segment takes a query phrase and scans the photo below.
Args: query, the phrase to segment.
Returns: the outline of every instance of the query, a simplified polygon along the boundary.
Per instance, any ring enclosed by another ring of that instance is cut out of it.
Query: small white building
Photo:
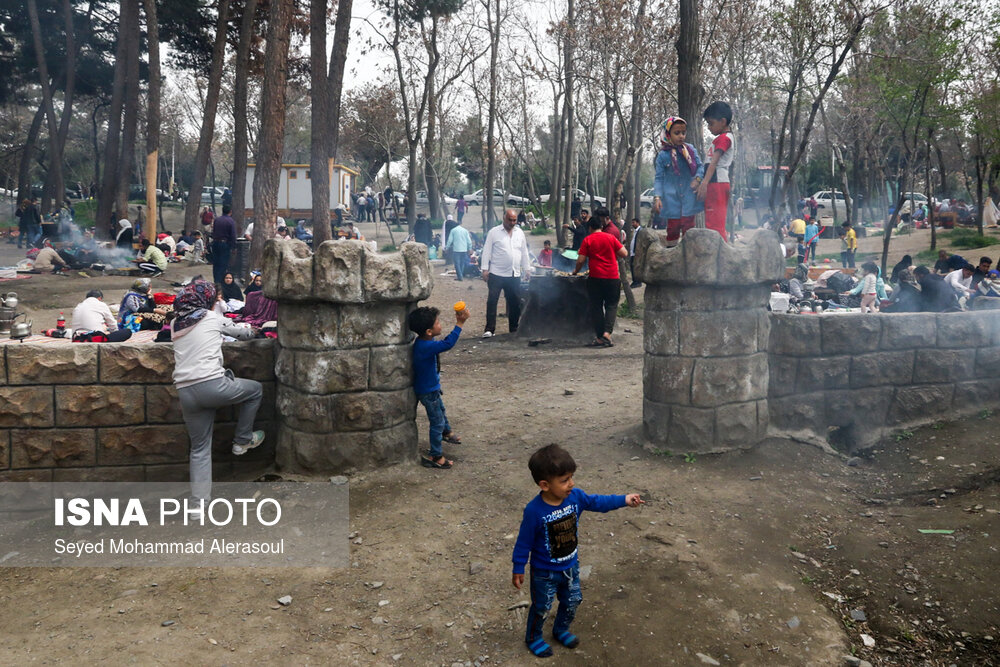
[[[277,204],[277,214],[288,220],[305,218],[310,220],[312,216],[311,164],[282,164],[279,180]],[[359,176],[359,172],[343,165],[335,164],[331,160],[329,181],[331,217],[333,209],[342,204],[345,209],[350,210],[355,183],[355,179]],[[245,206],[247,216],[253,216],[253,183],[256,164],[247,164]]]

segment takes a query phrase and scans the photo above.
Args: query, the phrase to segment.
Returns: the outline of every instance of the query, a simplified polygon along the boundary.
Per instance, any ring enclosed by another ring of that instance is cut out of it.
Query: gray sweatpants
[[[193,497],[197,499],[209,499],[211,495],[212,473],[212,436],[216,410],[227,405],[240,404],[234,443],[245,444],[251,441],[253,423],[262,399],[262,385],[258,381],[236,378],[227,368],[225,376],[178,389],[182,413],[191,441],[190,464],[190,479]]]

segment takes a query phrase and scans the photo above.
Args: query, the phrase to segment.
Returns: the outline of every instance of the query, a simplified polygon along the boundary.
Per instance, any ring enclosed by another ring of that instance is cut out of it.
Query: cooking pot
[[[31,322],[27,320],[21,322],[13,323],[11,327],[10,339],[19,340],[23,342],[23,339],[31,336]],[[15,317],[26,317],[26,313],[20,313]]]

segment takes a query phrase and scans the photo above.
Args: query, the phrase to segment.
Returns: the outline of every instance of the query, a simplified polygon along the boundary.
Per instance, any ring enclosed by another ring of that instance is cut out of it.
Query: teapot
[[[31,336],[31,322],[25,319],[23,322],[12,323],[11,329],[10,338],[16,340],[23,342],[23,339]],[[20,313],[15,317],[26,317],[25,313]]]
[[[3,306],[9,308],[16,308],[18,304],[18,300],[16,292],[8,292],[2,303]]]

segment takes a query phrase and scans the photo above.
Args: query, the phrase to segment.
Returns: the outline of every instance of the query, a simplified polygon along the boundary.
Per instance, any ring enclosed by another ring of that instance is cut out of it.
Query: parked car
[[[642,192],[640,196],[640,206],[643,208],[652,208],[653,202],[656,195],[654,188],[650,188]]]
[[[506,200],[504,200],[504,192],[498,188],[493,188],[493,200],[494,204],[504,202],[508,205],[513,206],[525,206],[531,203],[528,198],[519,196],[514,194],[508,194]],[[470,195],[465,197],[467,203],[471,206],[477,206],[485,203],[484,193],[484,189],[480,189]]]
[[[429,202],[426,192],[421,190],[416,192],[416,204],[428,204]],[[447,196],[443,197],[445,204],[450,206],[457,204],[457,199]]]
[[[201,196],[201,203],[206,204],[212,204],[212,192],[215,191],[214,199],[216,204],[221,204],[224,191],[222,187],[203,186]]]
[[[579,196],[582,202],[584,202],[588,206],[591,201],[591,195],[590,195],[581,189],[574,189],[574,195]],[[595,195],[594,199],[599,205],[604,206],[606,205],[606,198]],[[550,194],[542,194],[539,198],[542,203],[547,203],[550,198]]]
[[[844,194],[838,191],[818,191],[811,196],[817,201],[819,211],[818,215],[821,217],[826,216],[832,216],[836,209],[836,214],[839,219],[846,219],[847,211]]]

